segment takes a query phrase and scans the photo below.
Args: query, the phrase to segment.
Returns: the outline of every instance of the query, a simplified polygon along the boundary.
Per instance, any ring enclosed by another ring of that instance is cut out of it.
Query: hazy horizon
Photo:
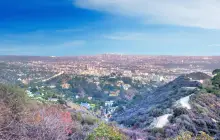
[[[147,56],[158,57],[162,56],[173,57],[220,57],[220,55],[175,55],[175,54],[173,55],[169,54],[171,55],[167,54],[168,55],[164,54],[158,55],[154,54],[156,55],[152,54],[127,54],[111,53],[105,53],[101,54],[91,54],[85,55],[87,54],[71,55],[18,55],[20,54],[16,55],[17,54],[12,55],[8,54],[10,55],[5,54],[7,55],[0,55],[0,57],[4,56],[8,57],[12,56],[11,57],[15,56],[18,57],[71,57],[86,56],[93,56],[108,55],[115,55],[130,56]]]

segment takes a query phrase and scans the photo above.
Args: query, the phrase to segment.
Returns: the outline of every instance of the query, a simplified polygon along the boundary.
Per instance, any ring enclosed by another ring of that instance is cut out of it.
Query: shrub
[[[58,106],[42,105],[35,107],[33,103],[36,101],[29,102],[28,97],[26,97],[25,92],[19,88],[0,85],[0,139],[8,140],[15,139],[51,139],[51,140],[55,139],[64,140],[68,139],[68,135],[72,133],[78,134],[76,127],[78,127],[77,123],[72,121],[70,113],[64,111]]]
[[[212,83],[218,90],[220,87],[220,73],[217,74],[217,75],[213,77],[212,82]]]
[[[72,120],[76,120],[80,122],[84,121],[83,120],[82,115],[80,112],[75,112],[77,113],[73,113],[71,114]]]
[[[220,90],[214,90],[213,94],[214,94],[218,97],[220,97]]]
[[[124,110],[124,108],[120,105],[116,110],[116,112],[123,112]]]
[[[87,140],[125,140],[127,139],[125,135],[121,134],[117,128],[108,126],[107,124],[103,123],[102,123],[98,126],[99,127],[95,129],[93,133],[92,133],[88,136]]]
[[[173,140],[191,140],[193,135],[192,133],[187,131],[188,132],[184,132],[182,133]]]
[[[16,87],[1,85],[0,83],[0,103],[1,103],[8,107],[8,109],[10,109],[13,119],[18,120],[16,121],[20,120],[23,114],[22,113],[24,110],[26,106],[24,105],[27,103],[27,99],[26,95],[24,91]]]
[[[204,132],[200,132],[200,133],[196,138],[196,140],[214,140],[214,139]]]
[[[154,128],[152,130],[151,128],[151,132],[155,135],[160,134],[163,136],[165,135],[165,131],[164,128]]]
[[[58,99],[58,103],[61,104],[65,104],[66,103],[65,100],[63,100],[60,96]]]
[[[216,69],[211,73],[214,75],[220,73],[220,69]]]
[[[29,118],[25,121],[28,126],[27,129],[27,134],[30,138],[35,139],[58,139],[63,140],[68,139],[68,135],[72,133],[73,127],[77,125],[73,125],[73,121],[72,120],[71,115],[69,112],[65,112],[55,106],[56,107],[46,107],[36,111],[34,114],[30,114]],[[33,116],[32,118],[30,117]]]
[[[174,140],[193,140],[191,139],[196,140],[214,140],[214,139],[204,132],[200,132],[200,134],[198,134],[195,138],[192,133],[187,131],[188,132],[184,132],[175,138]]]
[[[95,117],[88,115],[84,116],[83,119],[82,124],[94,125],[97,121],[97,119]]]
[[[188,112],[186,108],[176,108],[173,110],[174,114],[173,113],[174,117],[175,117],[185,114],[189,113]]]
[[[154,108],[156,109],[152,109],[150,112],[150,116],[157,117],[161,116],[162,114],[163,116],[163,112],[162,109]]]

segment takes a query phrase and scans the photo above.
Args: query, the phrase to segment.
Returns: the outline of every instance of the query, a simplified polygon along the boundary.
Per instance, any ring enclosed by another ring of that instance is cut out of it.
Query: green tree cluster
[[[220,73],[220,69],[216,69],[211,73],[214,75]]]
[[[220,89],[220,73],[217,74],[217,75],[213,77],[212,82],[213,85],[218,89]]]
[[[127,139],[125,135],[121,134],[117,128],[106,125],[108,124],[102,123],[94,130],[94,132],[89,135],[87,139],[88,140],[125,140]]]

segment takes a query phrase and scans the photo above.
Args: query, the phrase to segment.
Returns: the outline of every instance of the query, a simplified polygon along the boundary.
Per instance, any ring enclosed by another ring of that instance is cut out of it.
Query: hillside
[[[173,138],[179,135],[183,132],[191,132],[192,136],[197,135],[202,131],[208,134],[216,137],[220,133],[219,128],[218,122],[220,118],[219,110],[220,104],[220,99],[215,95],[211,93],[207,93],[205,90],[201,90],[202,84],[197,81],[206,80],[210,77],[205,74],[201,73],[193,73],[191,74],[183,75],[179,77],[173,81],[157,89],[154,93],[150,93],[146,95],[143,99],[138,102],[134,104],[130,104],[125,107],[114,114],[112,120],[116,121],[120,124],[129,127],[134,130],[138,130],[143,133],[144,133],[146,138],[156,139]]]
[[[30,99],[26,94],[24,90],[17,87],[7,86],[0,84],[0,139],[9,140],[22,140],[20,139],[29,140],[81,140],[86,139],[91,140],[102,139],[103,137],[121,140],[126,138],[123,134],[119,132],[117,128],[108,125],[99,120],[88,111],[73,103],[68,107],[67,106],[51,102],[44,103],[39,100],[34,99]],[[104,127],[104,131],[101,129]],[[101,133],[100,135],[100,131],[105,133]]]
[[[195,72],[193,73],[187,74],[184,76],[191,78],[193,80],[204,80],[209,79],[212,77],[204,73],[200,72]]]
[[[126,108],[124,111],[115,113],[114,118],[117,122],[128,125],[129,126],[134,126],[143,127],[148,126],[152,122],[154,117],[159,117],[157,116],[163,114],[171,112],[169,110],[169,109],[172,105],[175,102],[181,98],[190,95],[196,91],[193,89],[193,87],[197,87],[201,86],[200,82],[194,81],[190,81],[190,79],[186,76],[181,76],[179,77],[173,81],[157,89],[155,92],[147,94],[145,97],[136,104],[128,106]],[[125,119],[129,123],[124,122]],[[144,123],[140,123],[138,122],[143,122],[145,119]],[[191,90],[189,87],[192,87],[192,88]],[[151,112],[156,112],[154,113],[149,113]]]

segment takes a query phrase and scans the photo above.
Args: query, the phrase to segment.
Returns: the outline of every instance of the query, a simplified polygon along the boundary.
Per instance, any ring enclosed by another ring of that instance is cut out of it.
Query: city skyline
[[[208,2],[204,0],[199,0],[182,2],[170,0],[166,3],[160,0],[153,1],[145,0],[139,0],[135,1],[129,0],[115,0],[111,1],[105,0],[43,0],[33,1],[23,0],[18,2],[14,0],[0,2],[0,36],[0,55],[60,56],[94,55],[108,53],[143,55],[160,55],[205,56],[220,55],[220,40],[219,42],[220,32],[219,19],[215,17],[216,13],[220,12],[217,7],[220,6],[220,2],[212,0]]]

